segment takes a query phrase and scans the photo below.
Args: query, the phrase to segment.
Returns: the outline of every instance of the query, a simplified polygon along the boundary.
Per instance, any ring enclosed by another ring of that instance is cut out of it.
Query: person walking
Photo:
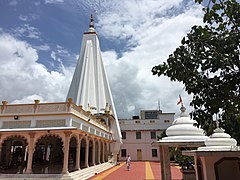
[[[130,169],[131,162],[131,158],[129,154],[126,160],[127,168],[128,172]]]

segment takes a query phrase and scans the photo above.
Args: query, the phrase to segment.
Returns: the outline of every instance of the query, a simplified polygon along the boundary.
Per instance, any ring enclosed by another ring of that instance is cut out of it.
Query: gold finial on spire
[[[89,30],[90,32],[94,31],[94,18],[92,13],[90,19]]]

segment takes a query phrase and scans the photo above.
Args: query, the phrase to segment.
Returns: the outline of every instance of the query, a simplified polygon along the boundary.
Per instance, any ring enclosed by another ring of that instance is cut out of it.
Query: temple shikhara
[[[121,143],[121,133],[107,77],[101,56],[100,46],[97,34],[94,28],[93,17],[91,16],[89,30],[83,34],[82,44],[79,58],[65,102],[43,103],[36,99],[33,104],[10,104],[6,101],[2,101],[0,108],[0,174],[69,174],[69,172],[80,171],[95,166],[100,166],[104,164],[109,167],[116,162]]]

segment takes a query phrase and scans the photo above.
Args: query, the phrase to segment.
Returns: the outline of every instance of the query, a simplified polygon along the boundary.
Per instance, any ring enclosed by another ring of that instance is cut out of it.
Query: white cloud
[[[63,0],[45,0],[45,4],[52,4],[63,3],[65,1]]]
[[[33,48],[27,43],[14,38],[11,35],[2,33],[0,36],[0,65],[0,100],[6,100],[11,103],[11,102],[18,103],[28,103],[32,101],[36,98],[41,100],[43,102],[65,101],[66,95],[73,71],[73,68],[63,68],[62,73],[54,71],[49,72],[45,66],[41,64],[37,63],[38,57],[37,50]]]
[[[56,60],[56,54],[53,50],[51,53],[51,58],[54,60]]]
[[[29,24],[25,24],[20,26],[16,28],[15,27],[13,34],[14,32],[15,36],[19,37],[23,37],[22,36],[31,38],[36,39],[40,39],[40,35],[41,35],[40,31],[36,28],[29,25]]]
[[[128,43],[136,45],[129,50],[123,53],[121,58],[118,59],[116,52],[112,51],[103,53],[103,58],[106,65],[107,71],[119,118],[124,118],[139,114],[139,109],[157,109],[158,98],[161,100],[161,107],[164,112],[179,112],[177,104],[179,94],[183,96],[184,103],[190,112],[189,102],[191,101],[192,96],[187,94],[184,90],[184,86],[180,83],[176,82],[171,82],[169,78],[153,76],[151,72],[152,67],[161,63],[180,45],[180,42],[193,25],[202,23],[202,14],[201,7],[190,3],[185,4],[180,1],[136,1],[125,1],[117,3],[116,7],[108,11],[101,12],[98,24],[99,29],[98,33],[106,37],[115,39],[128,37]]]
[[[37,46],[34,46],[34,48],[35,48],[42,51],[49,51],[50,49],[49,45],[45,43],[45,44]]]
[[[24,15],[20,14],[18,18],[22,21],[33,21],[39,18],[40,17],[34,14],[32,14]]]

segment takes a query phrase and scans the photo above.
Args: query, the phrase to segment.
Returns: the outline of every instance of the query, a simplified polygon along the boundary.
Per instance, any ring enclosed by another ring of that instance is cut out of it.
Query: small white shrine
[[[240,147],[237,146],[237,141],[228,134],[224,132],[224,129],[220,128],[217,122],[217,127],[214,131],[210,138],[205,141],[205,147],[200,147],[194,151],[183,151],[183,155],[194,156],[196,176],[196,180],[227,180],[225,179],[234,180],[240,178]]]
[[[156,142],[152,143],[153,146],[159,146],[160,155],[161,169],[161,176],[163,180],[171,180],[170,162],[169,151],[169,147],[198,147],[203,146],[205,141],[209,138],[208,137],[204,135],[204,130],[195,126],[197,122],[189,117],[189,116],[186,112],[186,108],[184,107],[182,102],[182,105],[180,109],[181,110],[180,117],[174,120],[171,126],[166,130],[166,133],[167,137],[165,137]]]

